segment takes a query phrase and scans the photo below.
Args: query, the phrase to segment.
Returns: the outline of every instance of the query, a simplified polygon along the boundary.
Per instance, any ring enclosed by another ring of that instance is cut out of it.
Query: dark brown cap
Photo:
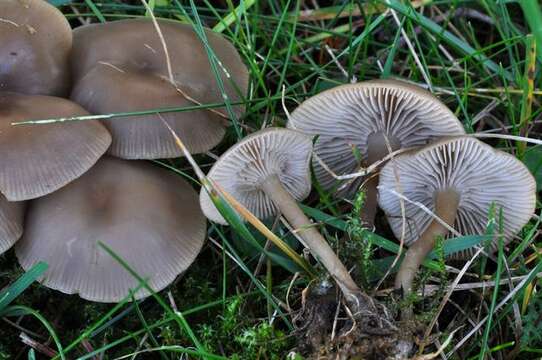
[[[69,55],[72,44],[72,32],[69,24],[61,12],[43,0],[0,0],[0,91],[11,91],[29,94],[68,96],[70,84]]]
[[[205,47],[190,25],[164,20],[158,22],[167,47],[175,86],[170,83],[167,58],[162,43],[155,27],[150,19],[133,19],[85,26],[75,30],[72,63],[75,79],[75,84],[71,98],[95,114],[139,111],[197,105],[185,95],[201,104],[223,103],[224,99],[211,68]],[[110,152],[114,156],[131,159],[148,159],[178,157],[183,155],[168,130],[156,114],[112,119],[105,122],[114,137]],[[187,146],[190,153],[199,153],[207,151],[219,143],[225,133],[224,118],[208,109],[187,112],[165,113],[161,115]],[[205,31],[209,44],[219,60],[219,70],[229,101],[239,102],[248,90],[248,72],[235,48],[225,38],[211,31]],[[244,106],[233,106],[238,116],[244,112]],[[216,109],[224,114],[224,109]]]
[[[130,273],[97,243],[102,242],[110,248],[122,259],[156,291],[163,289],[190,266],[200,251],[206,236],[206,221],[199,207],[197,192],[179,176],[144,162],[122,160],[110,157],[104,157],[84,175],[58,191],[30,203],[25,222],[25,233],[16,246],[16,253],[23,268],[28,269],[39,261],[44,261],[50,265],[41,282],[46,286],[70,294],[78,294],[85,299],[101,302],[117,302],[129,295],[129,290],[137,287],[139,283]],[[149,295],[147,291],[141,290],[134,295],[139,298]]]
[[[44,125],[21,125],[13,126],[12,123],[33,120],[88,115],[86,111],[78,105],[68,100],[49,96],[23,95],[12,93],[0,93],[0,155],[0,191],[9,201],[20,201],[36,198],[55,191],[81,175],[86,171],[105,153],[111,142],[111,137],[106,128],[97,121],[74,121]]]

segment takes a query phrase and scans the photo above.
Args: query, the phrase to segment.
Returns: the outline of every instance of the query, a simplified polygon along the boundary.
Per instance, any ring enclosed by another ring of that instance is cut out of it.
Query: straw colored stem
[[[417,272],[425,258],[435,246],[435,239],[439,236],[444,236],[448,233],[448,229],[438,221],[434,219],[422,235],[408,250],[397,274],[395,280],[395,287],[402,290],[405,297],[412,292],[412,285]],[[435,214],[449,226],[453,226],[457,213],[459,202],[459,195],[453,190],[445,190],[437,193],[435,199]]]
[[[354,281],[345,267],[324,238],[315,228],[311,222],[299,207],[295,200],[284,188],[277,175],[272,175],[262,185],[262,190],[272,199],[274,203],[280,210],[283,215],[296,230],[312,253],[322,264],[335,280],[349,303],[358,303],[361,291]]]

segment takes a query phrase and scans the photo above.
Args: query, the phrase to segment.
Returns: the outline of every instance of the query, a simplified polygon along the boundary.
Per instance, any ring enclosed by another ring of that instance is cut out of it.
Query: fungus
[[[168,50],[169,62],[156,29],[150,19],[135,19],[83,26],[74,30],[74,46],[72,60],[75,83],[71,98],[93,113],[100,114],[141,111],[165,108],[192,106],[202,104],[223,103],[224,99],[211,69],[207,53],[204,46],[190,25],[164,20],[158,22]],[[157,114],[132,116],[122,119],[116,118],[104,121],[114,139],[109,154],[126,159],[149,159],[179,157],[182,153]],[[216,146],[224,136],[226,124],[221,110],[202,109],[188,112],[168,112],[160,115],[180,137],[191,153],[202,153]],[[206,30],[206,35],[210,46],[220,61],[219,69],[227,97],[233,102],[238,102],[245,95],[248,85],[248,72],[235,48],[219,34]],[[238,117],[244,112],[243,105],[232,106]],[[171,67],[174,86],[170,81],[168,63]]]
[[[70,85],[69,66],[69,54],[72,44],[72,34],[70,25],[62,13],[53,6],[42,0],[1,0],[0,5],[0,66],[0,91],[11,91],[34,95],[48,95],[63,96],[68,95]]]
[[[6,251],[21,237],[23,230],[24,202],[9,202],[0,193],[0,255]]]
[[[484,234],[491,206],[495,204],[497,210],[503,209],[503,239],[506,244],[529,221],[535,209],[536,193],[536,183],[528,169],[512,155],[497,150],[471,137],[460,137],[443,140],[424,148],[413,154],[405,154],[397,157],[386,164],[380,172],[379,197],[379,204],[386,214],[390,225],[396,237],[401,238],[403,223],[399,193],[408,198],[410,202],[404,202],[406,223],[405,244],[410,246],[397,274],[395,286],[406,294],[411,293],[413,280],[426,255],[433,249],[436,237],[448,235],[448,228],[410,201],[421,203],[443,221],[463,235]],[[497,248],[497,237],[491,245],[492,252]]]
[[[358,300],[361,292],[344,266],[326,241],[295,202],[307,197],[311,189],[309,167],[312,150],[311,138],[294,130],[275,128],[268,128],[248,136],[224,153],[211,169],[206,177],[232,196],[257,217],[266,218],[281,213],[296,230],[307,246],[337,282],[350,305]],[[206,190],[200,191],[200,202],[203,212],[211,221],[226,224],[226,222],[215,207]]]
[[[54,123],[46,126],[12,125],[17,122],[48,118],[62,118],[89,114],[78,105],[68,100],[54,97],[34,95],[22,95],[14,93],[0,93],[0,163],[0,191],[10,201],[20,201],[40,197],[55,191],[86,172],[105,153],[111,142],[111,136],[103,125],[96,121]]]
[[[465,134],[462,125],[448,108],[430,93],[420,88],[401,81],[391,80],[374,80],[356,84],[339,86],[321,93],[304,101],[292,114],[287,126],[317,137],[315,145],[315,154],[335,173],[339,175],[357,172],[361,165],[367,167],[388,155],[389,151],[425,145],[437,137]],[[377,195],[378,176],[373,176],[366,181],[366,197],[362,217],[363,222],[369,227],[373,226],[377,205]],[[314,170],[317,179],[325,189],[332,190],[337,183],[336,179],[318,162],[313,159]],[[360,165],[353,148],[357,149],[362,157]]]
[[[46,286],[70,294],[78,293],[84,299],[101,302],[118,302],[129,294],[139,283],[123,266],[98,245],[99,240],[108,246],[156,291],[163,289],[190,266],[200,251],[206,235],[206,221],[199,207],[197,194],[186,181],[170,172],[142,162],[134,162],[105,157],[84,175],[60,190],[30,203],[26,218],[25,233],[15,247],[18,258],[23,268],[28,269],[37,262],[44,261],[50,265],[41,282]],[[135,294],[136,299],[148,296],[148,292],[143,289]]]

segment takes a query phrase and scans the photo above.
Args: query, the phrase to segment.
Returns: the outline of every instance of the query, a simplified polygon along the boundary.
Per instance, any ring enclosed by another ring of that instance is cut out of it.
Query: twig
[[[20,337],[22,343],[29,346],[39,352],[51,358],[57,356],[58,354],[56,351],[47,346],[36,341],[29,337],[26,333],[22,332],[21,332],[19,336],[19,339]]]

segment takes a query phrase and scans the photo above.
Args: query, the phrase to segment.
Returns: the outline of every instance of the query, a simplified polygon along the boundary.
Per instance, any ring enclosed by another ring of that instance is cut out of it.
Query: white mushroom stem
[[[420,237],[408,250],[396,276],[395,281],[395,285],[396,289],[402,289],[405,296],[411,293],[413,282],[417,272],[425,258],[433,250],[437,236],[444,236],[448,233],[448,229],[438,220],[434,219]],[[455,221],[460,198],[457,192],[451,189],[436,193],[435,198],[435,215],[451,227]]]
[[[314,227],[310,220],[299,207],[295,200],[283,186],[278,176],[272,175],[265,180],[261,187],[265,194],[271,198],[273,202],[280,210],[283,215],[297,231],[313,254],[322,264],[336,281],[349,304],[361,305],[356,303],[360,301],[361,290],[356,284],[343,264],[324,238]]]

